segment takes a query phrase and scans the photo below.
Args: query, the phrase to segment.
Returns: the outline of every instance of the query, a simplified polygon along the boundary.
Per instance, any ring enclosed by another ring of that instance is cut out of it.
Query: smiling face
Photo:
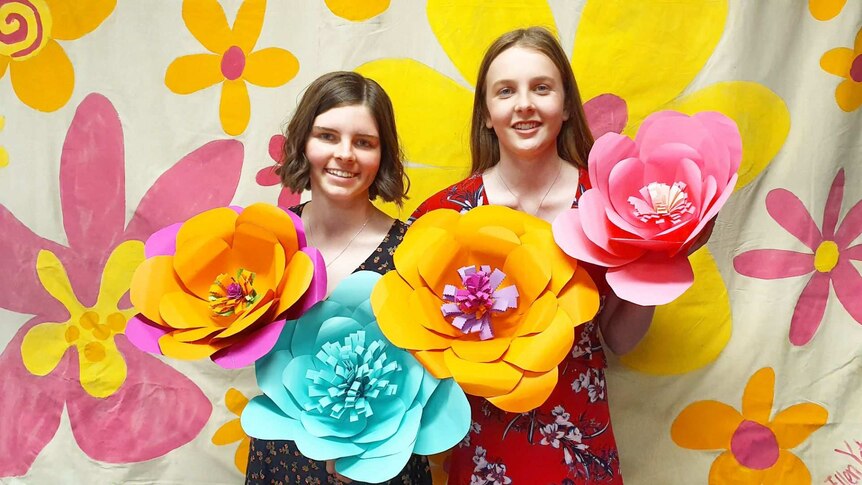
[[[339,202],[368,200],[369,190],[377,175],[381,159],[381,144],[377,124],[369,109],[363,105],[350,105],[333,108],[316,116],[305,146],[305,155],[309,162],[311,190],[314,197],[327,197]]]
[[[560,73],[550,58],[537,50],[516,46],[503,51],[490,64],[485,82],[485,100],[488,112],[484,125],[495,132],[499,143],[500,159],[533,159],[556,156],[556,142],[563,123],[568,117],[565,107],[565,93]]]

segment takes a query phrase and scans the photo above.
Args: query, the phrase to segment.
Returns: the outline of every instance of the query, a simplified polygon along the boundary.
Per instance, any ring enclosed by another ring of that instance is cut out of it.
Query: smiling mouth
[[[524,130],[524,131],[533,129],[538,127],[542,124],[537,121],[526,121],[522,122],[514,123],[513,128],[517,130]]]
[[[358,174],[342,170],[334,169],[323,169],[326,173],[334,176],[339,178],[348,179],[355,178]]]

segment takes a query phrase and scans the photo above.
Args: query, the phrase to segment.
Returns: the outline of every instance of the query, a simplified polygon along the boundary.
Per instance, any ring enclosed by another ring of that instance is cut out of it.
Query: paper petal
[[[470,407],[465,395],[455,381],[448,379],[441,382],[424,407],[420,429],[414,449],[415,454],[428,455],[444,451],[454,446],[463,439],[469,430],[471,422]]]
[[[623,299],[643,306],[667,304],[678,297],[693,284],[694,280],[693,272],[690,264],[685,256],[679,256],[673,259],[663,258],[659,255],[655,257],[645,257],[622,267],[609,269],[606,276],[607,282],[618,296]]]

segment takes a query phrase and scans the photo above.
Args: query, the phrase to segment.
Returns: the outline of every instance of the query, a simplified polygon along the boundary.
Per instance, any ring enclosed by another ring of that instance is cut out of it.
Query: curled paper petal
[[[508,412],[526,412],[540,405],[547,399],[556,381],[557,367],[571,350],[576,326],[592,319],[598,308],[598,292],[585,270],[553,243],[551,224],[529,215],[502,206],[482,206],[463,214],[444,209],[429,212],[414,222],[394,256],[395,268],[380,279],[372,292],[371,303],[383,333],[398,346],[410,350],[429,372],[438,377],[451,377],[469,394],[485,397],[493,404]]]
[[[127,333],[131,342],[140,349],[182,359],[209,357],[223,368],[237,368],[249,365],[272,349],[281,333],[286,315],[298,316],[323,298],[326,286],[324,266],[317,250],[307,246],[300,219],[284,209],[266,204],[254,204],[244,209],[239,207],[218,208],[203,212],[180,224],[175,224],[155,232],[144,245],[148,259],[135,271],[130,290],[131,301],[142,313],[130,321]]]
[[[742,155],[741,138],[735,122],[718,112],[704,112],[689,116],[675,111],[663,111],[652,114],[644,120],[634,141],[620,134],[608,133],[596,140],[588,159],[591,188],[583,194],[578,207],[561,214],[553,223],[556,243],[570,256],[610,268],[607,280],[614,292],[623,299],[642,305],[666,304],[678,297],[694,283],[692,269],[685,254],[730,196],[736,184]]]
[[[242,427],[249,435],[263,439],[293,440],[304,455],[316,460],[334,460],[336,470],[350,479],[376,483],[391,479],[401,471],[413,453],[432,454],[447,450],[462,440],[470,426],[470,407],[464,392],[452,380],[440,381],[429,372],[407,351],[395,346],[384,336],[370,310],[371,290],[381,277],[376,272],[360,271],[343,280],[327,299],[316,304],[296,321],[288,321],[270,353],[256,363],[257,379],[264,394],[253,399],[242,413]]]

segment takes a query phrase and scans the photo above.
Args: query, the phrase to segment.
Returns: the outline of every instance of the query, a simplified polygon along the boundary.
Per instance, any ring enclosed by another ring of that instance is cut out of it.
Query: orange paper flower
[[[284,324],[280,319],[293,307],[298,313],[323,298],[326,286],[322,260],[317,249],[306,247],[300,218],[282,209],[268,204],[255,204],[243,210],[219,208],[204,212],[190,219],[178,227],[172,226],[156,233],[147,241],[146,250],[148,258],[135,272],[130,289],[131,300],[141,314],[129,322],[126,333],[129,340],[141,349],[180,359],[211,358],[222,367],[233,368],[249,365],[272,348]]]
[[[729,405],[713,400],[695,402],[686,407],[672,423],[671,436],[674,442],[681,447],[698,450],[726,450],[714,460],[709,473],[709,484],[715,485],[724,484],[775,484],[790,485],[811,483],[811,475],[803,461],[788,450],[796,447],[827,422],[828,414],[827,410],[815,403],[798,403],[778,412],[771,418],[774,396],[775,374],[772,368],[767,367],[759,370],[751,377],[743,392],[741,413]]]
[[[509,412],[523,412],[536,408],[546,400],[557,383],[557,366],[573,346],[574,327],[591,319],[598,309],[599,300],[595,284],[576,260],[566,255],[554,244],[550,224],[532,216],[502,206],[482,206],[464,214],[446,209],[431,211],[414,222],[394,255],[395,269],[384,276],[374,288],[371,301],[381,329],[394,344],[410,350],[436,378],[453,377],[468,394],[485,397],[496,406]]]

